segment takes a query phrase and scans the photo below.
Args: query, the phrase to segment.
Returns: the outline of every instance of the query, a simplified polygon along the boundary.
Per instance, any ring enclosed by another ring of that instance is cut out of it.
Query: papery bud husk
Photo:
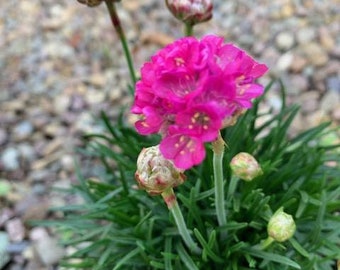
[[[99,5],[104,1],[102,0],[77,0],[78,2],[86,5],[90,7],[95,7]],[[112,0],[112,2],[118,2],[121,0]]]
[[[277,210],[275,214],[273,215],[269,221],[267,229],[269,236],[271,237],[278,242],[283,242],[287,240],[293,236],[295,232],[296,228],[296,225],[292,216],[284,212],[282,206],[281,208]]]
[[[99,5],[104,1],[102,0],[77,0],[78,2],[86,5],[90,7],[95,7]]]
[[[247,153],[243,152],[241,152],[232,158],[230,165],[233,174],[243,180],[247,181],[251,181],[255,178],[263,174],[263,172],[260,166],[255,158],[251,155]]]
[[[161,153],[159,149],[159,145],[147,148],[144,148],[139,155],[137,161],[137,170],[135,176],[140,188],[144,189],[151,195],[158,195],[162,193],[166,190],[170,188],[176,187],[184,182],[186,178],[182,170],[176,168],[172,161],[165,159]]]
[[[246,109],[240,109],[236,110],[231,116],[225,118],[223,121],[222,125],[222,129],[227,127],[235,125],[239,117],[246,112]]]
[[[166,0],[166,4],[168,8],[175,17],[180,20],[188,24],[193,25],[207,21],[212,18],[212,13],[213,5],[211,0]]]

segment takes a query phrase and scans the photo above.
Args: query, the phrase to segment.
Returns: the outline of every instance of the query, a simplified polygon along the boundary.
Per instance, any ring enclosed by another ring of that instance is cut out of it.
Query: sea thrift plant
[[[224,43],[223,38],[213,35],[209,35],[200,40],[190,36],[178,40],[162,49],[152,57],[150,62],[145,63],[141,70],[141,78],[136,85],[135,101],[132,108],[133,113],[141,115],[141,120],[137,121],[135,125],[138,132],[144,135],[159,133],[163,136],[160,146],[160,150],[165,158],[172,160],[179,169],[188,169],[202,162],[205,156],[205,150],[204,143],[216,140],[220,130],[226,122],[252,106],[252,100],[263,93],[263,87],[254,81],[267,71],[266,65],[257,62],[241,49],[230,43]]]
[[[255,81],[267,71],[266,65],[257,62],[244,51],[230,43],[225,43],[221,36],[208,35],[200,39],[192,37],[194,24],[210,19],[212,15],[212,0],[166,0],[167,6],[175,16],[184,22],[185,37],[170,44],[156,53],[141,69],[141,77],[138,82],[127,40],[117,10],[119,0],[77,0],[90,6],[96,6],[103,2],[108,9],[116,40],[120,40],[130,77],[129,91],[135,91],[135,99],[131,111],[140,117],[133,128],[122,113],[114,124],[105,112],[100,113],[105,132],[85,135],[86,147],[81,151],[101,162],[101,167],[95,180],[84,178],[78,169],[79,185],[73,185],[67,194],[78,194],[83,197],[80,204],[54,208],[55,212],[63,211],[65,221],[53,223],[64,227],[64,242],[76,251],[65,259],[64,267],[68,269],[118,270],[125,269],[147,270],[156,269],[221,269],[230,270],[253,269],[276,269],[333,270],[340,257],[339,209],[340,205],[339,173],[334,164],[339,164],[338,145],[325,145],[320,141],[327,133],[328,124],[322,124],[292,139],[286,135],[298,109],[286,106],[284,88],[281,83],[282,108],[278,114],[269,113],[266,121],[257,121],[263,114],[259,103],[264,97],[257,99],[265,90]],[[252,155],[257,156],[263,165],[262,169]],[[200,163],[204,160],[204,164],[191,170],[184,171]],[[266,88],[267,93],[274,84],[274,80]],[[158,136],[140,136],[160,133],[161,141]],[[206,143],[211,152],[206,155]]]

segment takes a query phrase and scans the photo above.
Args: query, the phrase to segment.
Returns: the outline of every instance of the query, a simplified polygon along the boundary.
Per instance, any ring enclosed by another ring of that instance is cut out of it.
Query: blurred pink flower
[[[201,40],[190,37],[180,39],[162,49],[152,57],[150,62],[145,63],[141,70],[141,80],[137,82],[135,100],[131,111],[142,116],[141,120],[136,122],[136,128],[139,133],[144,135],[156,133],[161,133],[163,137],[160,147],[162,154],[167,158],[173,160],[178,168],[187,169],[202,162],[205,155],[204,142],[214,141],[217,137],[226,120],[253,106],[251,100],[263,94],[263,86],[255,83],[255,79],[263,75],[267,70],[266,65],[257,62],[243,51],[232,44],[224,44],[223,38],[212,35],[208,35]]]

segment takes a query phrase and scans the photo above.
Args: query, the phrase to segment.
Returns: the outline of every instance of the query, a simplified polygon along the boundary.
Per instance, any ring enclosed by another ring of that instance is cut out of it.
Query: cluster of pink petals
[[[163,137],[159,147],[164,157],[173,161],[176,166],[181,169],[187,169],[202,162],[205,156],[205,150],[204,143],[214,141],[217,137],[225,119],[231,117],[239,112],[252,106],[251,100],[263,94],[263,87],[253,81],[264,74],[267,70],[266,65],[257,62],[243,51],[232,44],[224,44],[223,38],[209,34],[201,40],[191,37],[182,38],[165,47],[152,57],[150,62],[145,63],[141,70],[141,80],[137,82],[136,87],[135,101],[132,108],[133,113],[142,115],[142,119],[136,122],[135,126],[139,133],[145,135],[156,133],[161,133]]]

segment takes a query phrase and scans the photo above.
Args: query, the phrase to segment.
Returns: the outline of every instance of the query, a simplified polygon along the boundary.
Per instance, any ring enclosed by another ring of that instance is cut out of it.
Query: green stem
[[[272,237],[268,236],[268,238],[264,240],[260,243],[259,248],[262,250],[266,249],[269,245],[271,245],[274,240]]]
[[[188,23],[183,24],[185,25],[185,36],[193,36],[193,25]]]
[[[201,253],[201,250],[194,241],[191,236],[187,227],[181,211],[176,199],[176,197],[172,188],[169,188],[162,193],[162,196],[174,218],[180,235],[187,246],[192,252],[197,254]]]
[[[215,185],[214,184],[215,192],[215,205],[218,222],[220,226],[222,226],[226,225],[226,215],[224,205],[224,192],[223,169],[223,165],[224,145],[225,143],[222,138],[220,134],[217,140],[212,143],[213,147],[213,153],[214,151],[213,160],[214,179]]]
[[[234,194],[237,187],[237,186],[239,179],[239,178],[233,175],[230,180],[227,194],[227,200],[226,198],[227,203],[230,203],[231,200],[233,195]]]
[[[125,34],[121,25],[121,23],[117,13],[115,5],[112,0],[105,0],[106,5],[108,9],[111,18],[112,26],[113,24],[115,30],[118,35],[122,45],[123,49],[127,62],[129,70],[132,83],[132,85],[135,85],[136,81],[137,81],[134,68],[132,59]]]

